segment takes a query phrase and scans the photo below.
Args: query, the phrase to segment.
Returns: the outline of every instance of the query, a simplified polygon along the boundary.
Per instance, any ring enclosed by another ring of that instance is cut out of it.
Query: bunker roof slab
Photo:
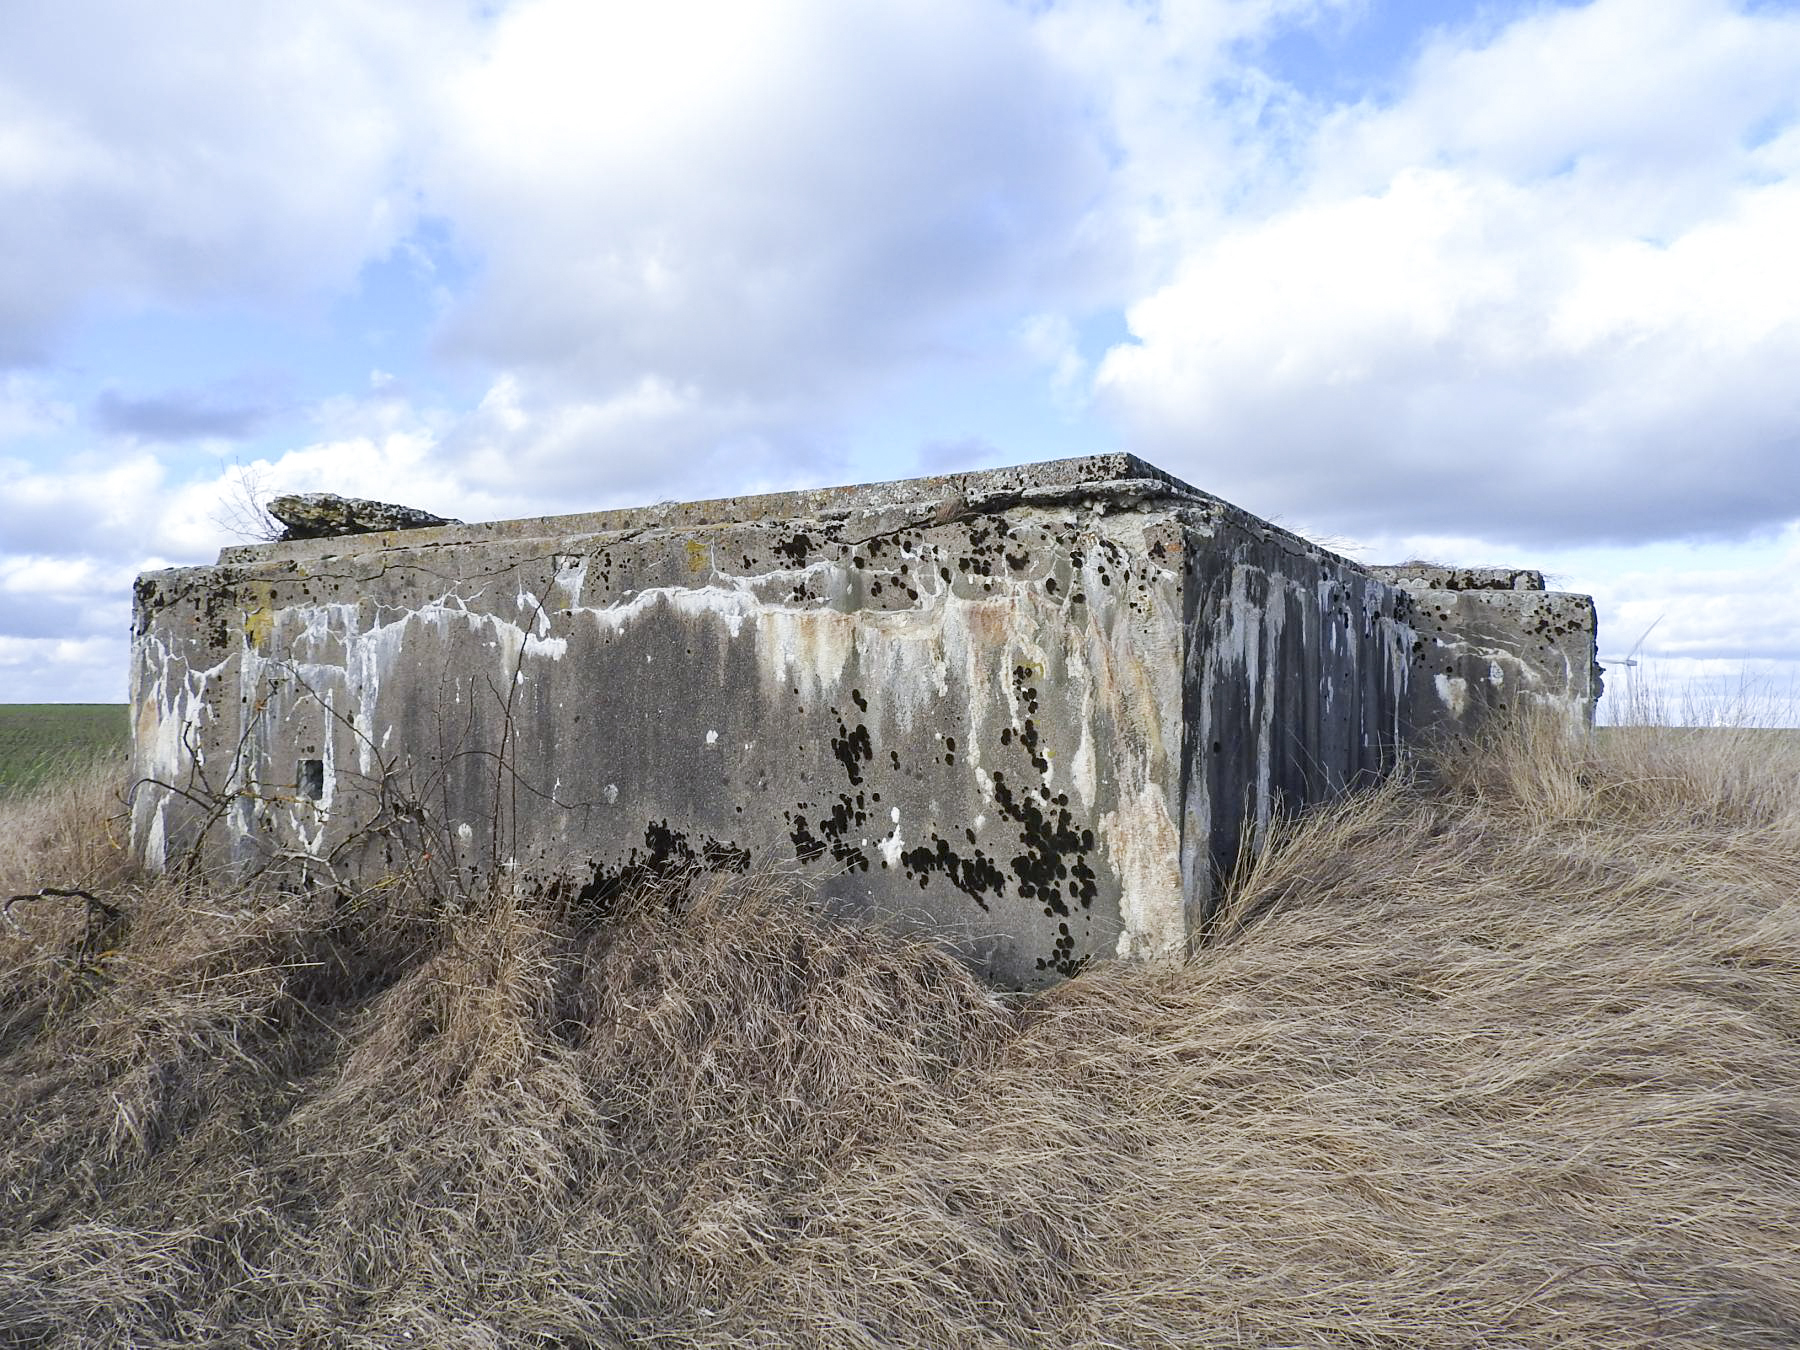
[[[1151,502],[1202,504],[1235,513],[1239,510],[1131,454],[1111,453],[957,474],[764,494],[675,502],[560,515],[226,547],[220,552],[219,564],[247,564],[351,556],[394,548],[436,547],[495,541],[577,537],[653,529],[675,529],[831,515],[847,517],[862,513],[905,513],[910,506],[923,512],[958,499],[972,511],[990,511],[1022,504],[1045,504],[1074,499],[1123,505]]]

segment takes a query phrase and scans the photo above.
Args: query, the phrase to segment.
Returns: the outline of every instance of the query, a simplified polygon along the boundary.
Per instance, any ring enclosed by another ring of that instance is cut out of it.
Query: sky
[[[0,12],[0,702],[124,700],[132,578],[143,569],[203,563],[255,533],[248,502],[285,491],[337,491],[479,520],[913,476],[1122,449],[1361,560],[1536,566],[1597,600],[1612,678],[1699,710],[1748,699],[1761,720],[1800,724],[1800,0],[1593,0],[1586,4],[1384,0],[525,0],[501,3],[59,0]]]

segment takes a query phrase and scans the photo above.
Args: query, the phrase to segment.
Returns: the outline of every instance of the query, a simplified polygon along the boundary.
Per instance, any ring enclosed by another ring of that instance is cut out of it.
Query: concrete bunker
[[[1072,974],[1093,959],[1183,952],[1211,912],[1218,873],[1276,806],[1301,807],[1384,771],[1405,742],[1538,703],[1578,722],[1591,718],[1598,685],[1591,600],[1546,592],[1536,574],[1361,567],[1122,454],[934,478],[474,525],[452,523],[224,549],[216,565],[148,573],[137,581],[133,639],[134,847],[152,868],[190,857],[244,874],[278,864],[314,884],[368,883],[425,840],[451,854],[457,874],[569,887],[595,902],[671,865],[807,868],[835,904],[942,934],[994,981],[1032,987]]]

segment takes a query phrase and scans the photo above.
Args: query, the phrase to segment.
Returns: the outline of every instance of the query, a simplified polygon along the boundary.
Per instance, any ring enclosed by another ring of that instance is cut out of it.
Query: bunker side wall
[[[1603,682],[1596,656],[1597,617],[1591,596],[1539,590],[1448,590],[1432,587],[1411,589],[1413,621],[1420,635],[1413,649],[1410,718],[1420,736],[1464,734],[1527,712],[1548,713],[1575,728],[1591,725]]]
[[[1408,594],[1369,575],[1358,566],[1239,514],[1185,509],[1186,552],[1191,564],[1186,601],[1187,642],[1183,683],[1184,719],[1189,729],[1182,773],[1184,834],[1182,864],[1191,930],[1200,932],[1218,895],[1217,880],[1235,865],[1242,846],[1259,838],[1273,816],[1325,800],[1388,770],[1411,731],[1410,654],[1416,642]]]

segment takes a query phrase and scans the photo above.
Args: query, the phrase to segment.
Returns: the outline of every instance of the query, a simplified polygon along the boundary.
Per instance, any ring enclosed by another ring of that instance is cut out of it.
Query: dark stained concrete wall
[[[1410,598],[1335,555],[1297,545],[1284,531],[1237,527],[1200,534],[1189,546],[1197,565],[1189,587],[1190,623],[1185,688],[1187,735],[1183,778],[1188,806],[1183,873],[1195,925],[1204,921],[1215,878],[1232,868],[1242,843],[1256,839],[1277,811],[1291,812],[1373,778],[1391,765],[1411,728],[1410,653],[1418,638],[1410,625]]]
[[[138,584],[134,649],[135,845],[153,866],[197,852],[241,872],[275,865],[318,882],[365,883],[427,846],[472,884],[496,872],[579,891],[594,903],[671,863],[806,868],[842,906],[941,933],[995,980],[1023,986],[1061,978],[1095,957],[1164,955],[1186,949],[1211,906],[1214,873],[1276,806],[1313,802],[1389,765],[1399,745],[1448,706],[1420,695],[1418,655],[1439,639],[1414,619],[1415,594],[1123,455],[914,482],[226,550],[218,566],[148,574]]]

